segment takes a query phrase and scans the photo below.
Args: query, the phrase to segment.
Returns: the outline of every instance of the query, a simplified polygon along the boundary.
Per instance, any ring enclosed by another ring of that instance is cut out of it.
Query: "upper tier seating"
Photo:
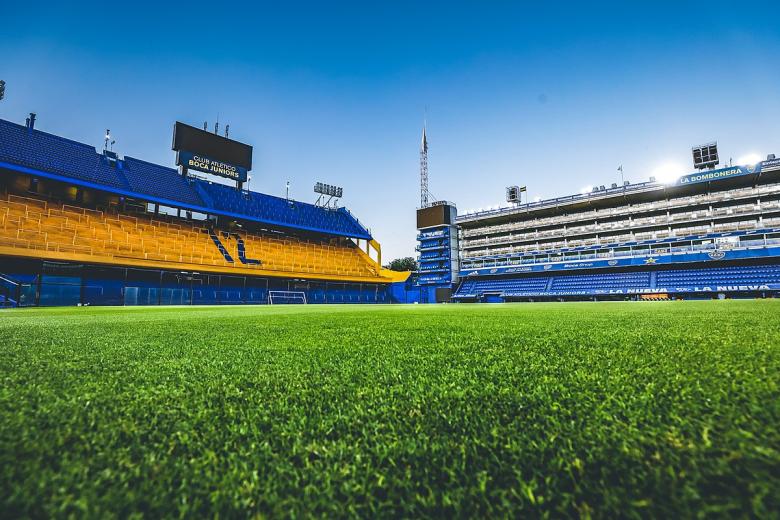
[[[254,192],[240,192],[228,186],[195,179],[198,191],[206,193],[206,197],[211,201],[212,207],[222,211],[250,215],[263,215],[263,218],[275,223],[296,227],[320,229],[327,228],[339,234],[352,235],[358,235],[364,232],[363,228],[344,209],[334,210],[326,209],[309,204],[284,199]]]
[[[70,179],[99,185],[99,189],[134,195],[140,198],[172,206],[181,204],[203,213],[224,214],[291,228],[301,228],[330,234],[370,239],[370,232],[345,209],[332,210],[297,201],[290,203],[284,199],[253,192],[239,192],[234,188],[193,178],[185,179],[176,170],[129,157],[118,161],[110,161],[93,147],[0,119],[0,161],[49,173]]]
[[[208,266],[224,267],[227,273],[235,269],[336,276],[377,277],[376,268],[352,242],[343,238],[316,240],[278,234],[257,234],[241,232],[240,236],[244,242],[246,257],[260,261],[260,264],[239,262],[237,239],[218,233],[222,242],[232,255],[234,262],[228,262],[213,241],[203,223],[164,217],[117,215],[35,199],[0,194],[0,246],[12,247],[31,257],[39,256],[39,251],[52,251],[88,255],[98,262],[132,265],[134,260],[189,264],[193,270]]]
[[[17,164],[95,183],[118,189],[127,189],[128,185],[123,179],[96,151],[94,147],[42,132],[29,130],[23,126],[0,120],[0,161]]]
[[[198,206],[205,206],[204,202],[191,185],[191,180],[186,179],[175,170],[133,158],[127,157],[121,163],[122,167],[120,173],[124,175],[131,191],[156,197]]]

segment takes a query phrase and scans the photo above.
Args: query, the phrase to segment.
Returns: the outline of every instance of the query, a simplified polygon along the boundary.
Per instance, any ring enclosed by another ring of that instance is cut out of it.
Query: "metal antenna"
[[[429,203],[428,176],[428,147],[426,131],[427,122],[424,118],[424,123],[421,142],[420,157],[420,179],[421,201],[421,209],[428,207]]]

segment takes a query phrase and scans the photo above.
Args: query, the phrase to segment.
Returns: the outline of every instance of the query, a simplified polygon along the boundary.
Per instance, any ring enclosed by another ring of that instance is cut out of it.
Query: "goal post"
[[[272,305],[277,304],[307,304],[306,294],[302,291],[269,291],[268,296],[268,303]]]

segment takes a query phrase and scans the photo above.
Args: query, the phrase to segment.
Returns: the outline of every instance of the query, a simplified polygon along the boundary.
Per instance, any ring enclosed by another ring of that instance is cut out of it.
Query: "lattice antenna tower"
[[[420,179],[421,201],[421,208],[426,208],[429,204],[428,175],[428,145],[426,131],[427,122],[424,122],[421,142],[420,157]]]

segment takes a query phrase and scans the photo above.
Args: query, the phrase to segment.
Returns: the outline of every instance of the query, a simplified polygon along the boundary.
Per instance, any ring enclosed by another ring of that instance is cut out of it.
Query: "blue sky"
[[[231,124],[231,136],[255,145],[252,189],[281,196],[289,179],[293,198],[314,201],[312,186],[317,180],[344,186],[346,205],[373,230],[387,258],[414,254],[414,210],[419,203],[418,150],[423,115],[427,106],[431,189],[436,197],[456,201],[460,211],[500,204],[507,184],[527,184],[530,197],[551,197],[578,192],[585,185],[617,182],[620,163],[628,180],[643,181],[664,163],[690,166],[690,146],[718,139],[723,158],[780,152],[780,29],[776,2],[631,2],[609,3],[437,2],[199,3],[133,2],[131,8],[105,3],[12,3],[1,8],[0,77],[7,82],[6,100],[0,103],[0,117],[22,122],[29,111],[36,111],[41,129],[101,146],[104,128],[112,129],[120,153],[172,166],[169,135],[175,119],[198,125],[205,120]]]

